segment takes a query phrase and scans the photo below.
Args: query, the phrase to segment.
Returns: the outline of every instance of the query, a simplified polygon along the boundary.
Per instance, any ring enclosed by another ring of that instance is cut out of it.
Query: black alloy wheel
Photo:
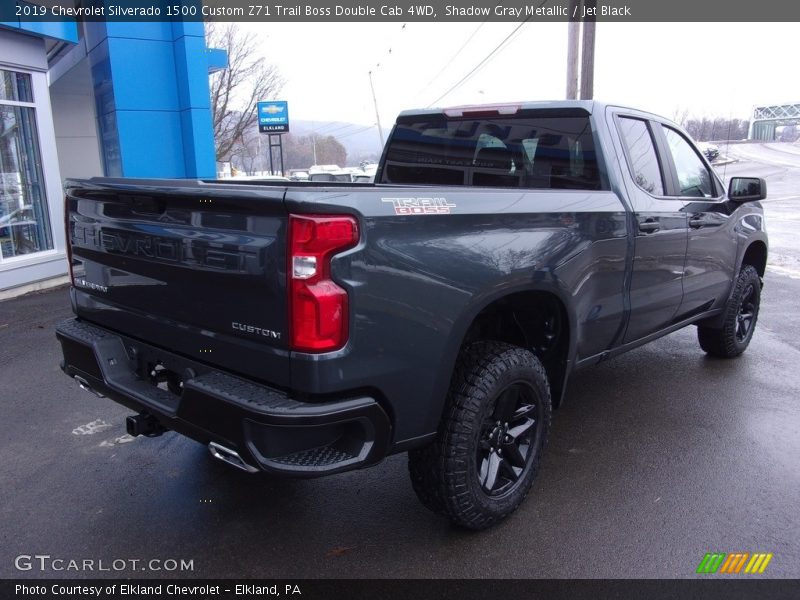
[[[736,337],[738,342],[743,343],[748,337],[753,326],[756,312],[755,297],[755,289],[753,283],[750,283],[743,292],[737,316]]]
[[[422,503],[435,512],[446,515],[456,524],[472,529],[482,529],[495,525],[516,510],[526,497],[536,476],[549,430],[551,414],[551,400],[547,375],[539,359],[529,350],[503,342],[484,341],[474,343],[463,350],[456,365],[446,403],[434,443],[409,452],[409,471],[414,489]]]
[[[759,313],[761,289],[761,279],[758,272],[754,266],[745,264],[741,268],[720,320],[716,326],[710,327],[706,324],[698,324],[698,339],[701,347],[708,355],[724,358],[731,358],[741,355],[748,346],[753,336]]]
[[[494,412],[483,421],[477,452],[478,478],[484,492],[490,496],[502,496],[512,491],[518,485],[525,470],[530,464],[532,456],[531,448],[536,447],[536,440],[541,434],[543,426],[542,408],[541,403],[537,403],[533,388],[523,380],[512,384],[502,391],[496,402]]]

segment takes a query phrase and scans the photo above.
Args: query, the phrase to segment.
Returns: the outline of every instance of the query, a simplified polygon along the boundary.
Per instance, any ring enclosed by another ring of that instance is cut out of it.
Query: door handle
[[[652,233],[657,231],[660,229],[660,225],[657,221],[650,219],[639,223],[639,230],[645,233]]]
[[[693,228],[700,228],[707,224],[707,222],[704,218],[700,217],[694,217],[689,219],[689,226]]]

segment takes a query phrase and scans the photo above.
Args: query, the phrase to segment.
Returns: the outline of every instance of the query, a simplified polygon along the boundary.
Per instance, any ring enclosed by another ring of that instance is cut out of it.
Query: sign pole
[[[282,142],[282,134],[269,134],[270,168],[271,174],[275,173],[273,162],[273,149],[277,148],[279,153],[280,161],[280,172],[283,177],[284,173],[284,166]]]
[[[267,147],[269,155],[269,161],[270,175],[274,174],[273,155],[272,145],[270,140]],[[271,141],[271,134],[269,137]]]

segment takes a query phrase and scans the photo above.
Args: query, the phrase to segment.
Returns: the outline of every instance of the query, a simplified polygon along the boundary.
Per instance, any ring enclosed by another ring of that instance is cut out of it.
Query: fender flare
[[[514,294],[524,292],[544,292],[555,296],[565,309],[569,325],[569,340],[561,396],[564,389],[574,361],[577,344],[577,319],[565,287],[549,273],[536,272],[533,277],[534,281],[523,284],[516,282],[507,285],[493,286],[490,291],[474,296],[454,323],[439,365],[439,372],[433,394],[432,414],[436,414],[437,424],[443,410],[447,392],[461,347],[470,327],[478,315],[487,307],[501,299]],[[557,404],[561,397],[552,399]]]

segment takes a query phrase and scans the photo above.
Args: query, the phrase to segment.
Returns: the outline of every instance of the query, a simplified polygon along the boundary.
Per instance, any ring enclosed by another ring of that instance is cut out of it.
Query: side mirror
[[[733,177],[730,181],[728,193],[729,199],[735,202],[757,201],[766,199],[767,195],[767,186],[766,182],[763,178],[747,177]]]

